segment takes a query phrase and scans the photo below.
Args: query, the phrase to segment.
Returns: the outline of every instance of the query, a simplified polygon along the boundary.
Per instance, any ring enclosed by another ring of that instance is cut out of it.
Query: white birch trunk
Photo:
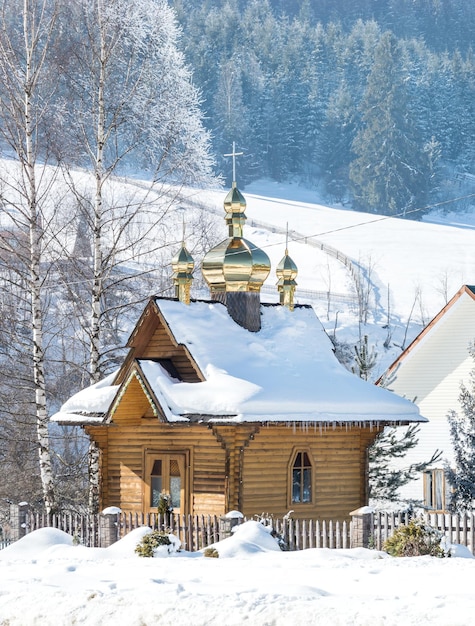
[[[104,93],[106,62],[105,44],[101,12],[101,2],[97,2],[97,6],[100,37],[100,63],[98,80],[97,99],[98,113],[97,111],[96,150],[94,169],[96,187],[95,188],[93,238],[93,279],[91,309],[90,350],[90,376],[92,384],[98,382],[100,374],[99,369],[100,343],[101,300],[103,284],[102,239],[103,199],[102,195],[104,179],[104,149],[106,133],[105,128],[105,110]]]
[[[33,372],[35,388],[35,401],[40,473],[45,507],[48,513],[54,512],[55,506],[54,487],[49,442],[44,368],[45,362],[43,339],[43,322],[41,300],[41,278],[40,271],[41,249],[41,226],[37,203],[37,187],[35,175],[35,151],[34,138],[35,126],[33,118],[34,110],[32,98],[37,79],[37,68],[32,68],[38,36],[34,27],[30,22],[30,0],[24,0],[23,9],[23,22],[25,50],[24,116],[25,152],[23,165],[27,186],[26,191],[29,213],[30,261],[30,282],[32,314]]]
[[[90,346],[90,378],[91,384],[98,382],[100,375],[100,370],[101,306],[103,286],[102,226],[103,216],[104,150],[106,138],[104,88],[105,84],[106,58],[105,44],[101,10],[101,1],[97,5],[100,40],[99,78],[98,82],[97,99],[98,111],[97,115],[96,144],[96,151],[94,167],[95,181],[94,215],[93,232],[93,278],[91,308]],[[99,505],[100,487],[100,455],[96,444],[91,440],[89,450],[88,462],[89,480],[89,495],[88,500],[90,513],[97,513]]]

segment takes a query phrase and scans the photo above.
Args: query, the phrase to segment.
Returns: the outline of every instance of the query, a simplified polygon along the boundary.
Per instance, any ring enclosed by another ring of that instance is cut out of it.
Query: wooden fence
[[[115,515],[84,515],[73,513],[65,513],[49,516],[27,510],[22,525],[23,534],[44,527],[51,527],[60,529],[72,535],[76,542],[89,547],[96,547],[105,545],[101,535],[106,517],[114,540],[120,539],[136,528],[143,526],[169,530],[180,539],[183,549],[196,551],[221,540],[230,535],[232,524],[240,521],[209,515],[171,515],[166,517],[153,513],[122,512]],[[353,521],[300,520],[289,518],[259,520],[266,525],[271,525],[285,548],[292,551],[313,548],[325,548],[334,549],[351,547],[352,527]],[[458,515],[426,513],[421,516],[427,524],[437,529],[452,543],[466,545],[475,555],[475,514]],[[372,514],[372,532],[368,546],[381,551],[386,539],[390,537],[399,525],[407,523],[411,517],[406,513],[378,513]],[[12,537],[5,533],[0,548],[5,547]]]
[[[163,516],[155,514],[131,513],[120,513],[119,518],[119,537],[123,536],[135,528],[144,525],[154,528],[167,528],[179,538],[184,548],[191,551],[198,550],[210,545],[230,535],[232,519],[222,518],[215,516],[172,515],[169,520],[164,520]],[[298,550],[310,548],[345,548],[350,547],[350,525],[347,521],[341,522],[310,520],[285,519],[261,519],[263,525],[271,525],[277,535],[282,538],[282,543],[288,550]]]
[[[100,522],[100,515],[94,515],[66,512],[50,515],[32,511],[27,511],[23,522],[26,533],[42,528],[57,528],[73,536],[74,541],[87,547],[98,547],[100,544],[99,534]]]
[[[196,551],[221,540],[230,535],[232,524],[238,522],[238,520],[209,515],[172,515],[165,517],[156,513],[121,512],[108,521],[115,527],[115,538],[119,539],[140,526],[169,530],[180,539],[183,549]],[[299,550],[309,548],[350,548],[350,522],[285,519],[263,519],[262,523],[272,526],[276,534],[280,535],[282,545],[291,550]],[[104,516],[100,515],[84,515],[66,512],[49,516],[43,513],[26,511],[22,523],[22,529],[25,534],[44,527],[57,528],[70,534],[80,544],[89,547],[97,547],[103,545],[101,538],[101,528]]]
[[[462,514],[436,513],[432,513],[426,512],[420,516],[426,524],[440,531],[447,539],[449,543],[457,544],[461,544],[469,548],[475,556],[475,514],[471,513]],[[374,514],[374,519],[373,548],[381,550],[386,539],[390,538],[397,527],[402,524],[406,524],[410,518],[410,513],[384,513],[380,512]]]

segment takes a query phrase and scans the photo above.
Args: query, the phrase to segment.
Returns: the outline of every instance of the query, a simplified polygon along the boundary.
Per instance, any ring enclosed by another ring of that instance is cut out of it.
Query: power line
[[[345,226],[322,232],[293,238],[292,241],[296,242],[308,239],[309,238],[315,238],[363,226],[395,218],[404,217],[410,214],[436,208],[446,204],[470,198],[475,197],[475,193],[470,194],[432,204],[422,208],[418,208],[388,216],[381,216],[377,218],[363,222],[360,222],[356,224]],[[283,245],[282,242],[264,244],[261,248],[271,247],[278,245]]]

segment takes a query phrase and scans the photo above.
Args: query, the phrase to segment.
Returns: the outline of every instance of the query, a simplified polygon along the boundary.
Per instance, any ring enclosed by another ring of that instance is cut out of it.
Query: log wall
[[[101,507],[116,505],[130,511],[147,511],[145,495],[149,488],[144,472],[144,458],[147,453],[186,453],[186,505],[180,513],[220,515],[236,508],[249,518],[264,513],[280,517],[292,509],[294,518],[349,519],[349,512],[366,504],[366,449],[377,434],[368,428],[345,428],[340,426],[326,429],[281,425],[262,426],[249,424],[212,425],[185,423],[165,424],[156,417],[146,417],[148,403],[137,380],[131,380],[129,391],[123,399],[114,417],[114,424],[107,427],[87,427],[102,450],[102,479],[103,483]],[[307,451],[312,463],[313,493],[312,502],[299,504],[291,501],[291,467],[293,458],[298,451]],[[133,415],[138,409],[145,417]]]
[[[367,428],[330,427],[326,429],[314,428],[288,427],[284,425],[263,426],[252,438],[243,450],[242,501],[242,512],[248,517],[265,512],[279,517],[285,515],[290,509],[294,510],[293,517],[328,519],[349,519],[349,512],[366,504],[366,481],[367,447],[378,433]],[[291,462],[296,452],[301,450],[308,453],[313,466],[313,502],[299,504],[291,502]]]

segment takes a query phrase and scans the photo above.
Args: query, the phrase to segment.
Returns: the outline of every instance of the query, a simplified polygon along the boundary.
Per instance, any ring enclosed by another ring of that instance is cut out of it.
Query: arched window
[[[312,502],[312,465],[308,453],[300,450],[295,456],[291,471],[292,487],[292,496],[291,501],[293,504],[298,503],[307,503]]]

